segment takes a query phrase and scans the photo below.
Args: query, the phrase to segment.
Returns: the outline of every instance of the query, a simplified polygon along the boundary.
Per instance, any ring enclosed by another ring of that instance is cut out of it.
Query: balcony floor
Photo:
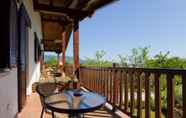
[[[21,113],[18,114],[18,118],[40,118],[41,109],[42,109],[39,96],[37,93],[33,93],[32,95],[27,97],[27,102],[24,108]],[[105,108],[102,108],[102,109],[94,111],[94,112],[87,113],[85,114],[85,118],[121,118],[115,114],[114,114]],[[65,114],[57,114],[57,118],[67,118],[67,115]],[[44,113],[44,118],[50,118],[52,117],[51,114],[47,113]],[[122,116],[122,118],[126,118],[124,117]]]

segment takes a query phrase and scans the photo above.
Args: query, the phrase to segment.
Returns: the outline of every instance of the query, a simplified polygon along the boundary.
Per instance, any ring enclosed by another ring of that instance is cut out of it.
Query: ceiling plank
[[[74,0],[66,0],[64,4],[64,6],[69,7],[73,1]]]
[[[34,4],[34,9],[40,11],[46,11],[53,12],[64,13],[70,16],[79,17],[84,17],[89,16],[94,13],[92,12],[94,11],[87,11],[89,10],[85,11],[79,10],[67,8],[62,7],[50,6],[52,5],[38,4],[37,2],[35,3]],[[33,1],[38,1],[36,0],[35,0]]]

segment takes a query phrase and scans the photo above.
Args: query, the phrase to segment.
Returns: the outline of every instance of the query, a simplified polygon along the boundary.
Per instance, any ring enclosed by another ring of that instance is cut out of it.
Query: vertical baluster
[[[95,90],[95,67],[93,70],[93,90]]]
[[[142,90],[141,92],[142,86],[141,87],[142,82],[141,77],[141,73],[139,72],[136,73],[138,86],[137,93],[137,101],[138,99],[137,103],[138,101],[137,105],[137,109],[138,109],[137,113],[137,117],[140,118],[142,117],[142,112],[141,108],[142,110],[141,103],[142,98],[141,94]]]
[[[111,98],[111,103],[113,103],[113,79],[112,72],[113,74],[113,69],[111,69],[110,76],[110,92],[111,96],[110,100]]]
[[[117,71],[115,68],[113,71],[113,89],[114,87],[113,96],[113,104],[115,107],[116,103],[116,97],[117,89],[116,91],[117,88],[117,84],[116,86],[117,81],[116,83],[117,79],[116,77]]]
[[[155,75],[155,118],[161,118],[161,104],[160,91],[160,79],[159,81],[160,77],[160,75],[161,74],[157,73]]]
[[[100,84],[99,89],[101,96],[102,94],[102,77],[101,79],[102,73],[102,68],[101,67],[99,72],[100,72],[99,78]]]
[[[104,80],[104,68],[102,68],[102,73],[101,77],[102,81],[102,94],[104,97],[104,83],[105,85]]]
[[[174,81],[173,83],[174,79],[174,75],[170,74],[167,74],[167,79],[166,77],[167,81],[167,103],[168,101],[167,106],[168,106],[167,109],[168,107],[167,118],[173,118],[174,114],[173,115],[174,103]]]
[[[89,89],[91,89],[91,84],[92,72],[92,68],[90,68],[90,72],[88,80],[89,82]]]
[[[106,95],[105,92],[106,83],[105,79],[106,81],[105,76],[105,67],[103,70],[103,77],[102,75],[103,79],[103,93],[104,97]]]
[[[101,81],[100,77],[101,73],[101,68],[99,66],[99,75],[98,79],[99,83],[98,81],[99,86],[98,84],[98,90],[101,95],[100,86],[101,88],[101,83],[100,79]]]
[[[91,90],[93,90],[93,83],[94,85],[93,80],[94,80],[93,75],[94,69],[92,67],[91,77],[91,81],[90,79],[91,83]]]
[[[134,81],[132,80],[134,80],[133,76],[134,78],[133,72],[129,72],[130,80],[130,112],[131,118],[133,116],[133,112],[134,104],[133,105],[134,101]]]
[[[146,71],[145,76],[145,118],[150,118],[150,78],[149,80],[150,73],[147,73]]]
[[[183,73],[182,78],[182,90],[183,104],[183,118],[186,118],[186,73]]]
[[[102,80],[101,76],[102,74],[102,70],[100,66],[99,75],[99,91],[102,96]]]
[[[108,67],[106,70],[105,76],[106,80],[105,80],[107,84],[106,87],[106,92],[107,102],[109,98],[107,97],[109,97],[108,94],[109,81],[108,74]]]
[[[100,89],[101,85],[100,77],[101,73],[101,71],[100,66],[99,68],[99,74],[98,79],[99,83],[98,81],[99,86],[98,84],[98,90],[101,95]]]
[[[115,68],[115,72],[114,77],[115,75],[114,80],[114,91],[115,89],[114,94],[115,92],[114,99],[114,103],[115,101],[114,105],[117,106],[118,104],[118,89],[119,85],[118,87],[119,83],[118,85],[119,81],[118,75],[119,71],[116,69]]]
[[[111,91],[110,93],[110,68],[108,71],[108,98],[109,102],[111,100],[110,97],[111,99],[110,95]]]
[[[89,69],[87,67],[87,74],[86,85],[88,89],[88,84],[89,84],[87,80],[88,80],[89,76]]]
[[[90,86],[90,90],[92,90],[92,68],[90,68],[90,78],[88,80],[90,83],[89,88]]]
[[[128,106],[128,80],[127,71],[125,72],[124,73],[125,87],[124,85],[125,89],[125,100],[124,98],[125,102],[125,112],[127,112]]]
[[[119,84],[120,88],[120,95],[119,106],[122,110],[123,108],[122,109],[123,105],[123,71],[121,69],[120,74],[120,86]]]
[[[120,77],[121,72],[122,71],[118,70],[117,77],[117,86],[116,84],[117,88],[117,104],[119,107],[120,103],[120,86],[121,88],[120,84],[121,80],[121,75]]]
[[[107,70],[107,75],[108,80],[107,83],[108,81],[107,92],[108,101],[110,101],[110,69]]]
[[[95,88],[94,88],[96,92],[97,90],[97,68],[95,68],[94,76],[95,80],[94,79],[95,83]]]

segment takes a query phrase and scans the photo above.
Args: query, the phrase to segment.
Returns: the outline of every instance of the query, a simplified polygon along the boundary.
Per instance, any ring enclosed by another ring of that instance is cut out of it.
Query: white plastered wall
[[[0,118],[14,118],[16,115],[18,111],[18,96],[17,87],[18,89],[17,82],[17,70],[16,68],[11,70],[10,70],[6,72],[0,73]]]
[[[27,90],[27,95],[30,95],[32,92],[32,85],[33,83],[38,81],[40,76],[40,62],[36,63],[34,59],[34,33],[35,31],[39,39],[42,39],[42,30],[40,14],[39,13],[34,11],[33,6],[32,0],[23,0],[23,3],[26,9],[31,21],[31,28],[28,28],[29,36],[28,34],[29,39],[28,44],[28,63],[27,67],[28,71]]]

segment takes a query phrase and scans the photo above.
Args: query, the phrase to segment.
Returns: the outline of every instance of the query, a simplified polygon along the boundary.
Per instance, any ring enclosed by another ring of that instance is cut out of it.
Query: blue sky
[[[186,0],[120,0],[120,1],[112,5],[106,7],[96,12],[92,18],[88,18],[80,23],[80,58],[90,57],[94,57],[96,50],[105,50],[107,53],[105,58],[109,60],[116,59],[117,54],[130,55],[131,49],[140,47],[151,46],[150,55],[153,56],[161,51],[163,52],[170,51],[172,55],[177,56],[186,57],[186,4]],[[71,37],[67,51],[67,55],[72,56],[73,52],[72,41]]]

